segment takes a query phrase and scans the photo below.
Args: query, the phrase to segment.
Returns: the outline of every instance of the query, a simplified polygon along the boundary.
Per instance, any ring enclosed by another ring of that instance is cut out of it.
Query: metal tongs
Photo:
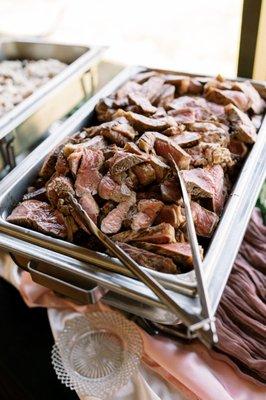
[[[182,196],[184,203],[186,220],[187,224],[187,230],[189,241],[191,247],[193,259],[193,264],[196,276],[198,293],[201,305],[202,311],[202,316],[205,320],[211,331],[212,335],[212,342],[217,344],[218,340],[215,323],[215,319],[212,313],[211,304],[209,299],[208,292],[204,278],[203,264],[199,249],[199,246],[191,210],[190,201],[184,180],[182,175],[175,161],[171,155],[170,156],[173,164],[179,178]]]
[[[72,194],[68,193],[66,199],[73,209],[79,216],[83,223],[85,227],[103,243],[110,252],[118,258],[124,265],[152,291],[156,294],[161,301],[178,317],[177,320],[178,321],[180,317],[185,324],[188,328],[191,324],[191,320],[186,313],[175,300],[175,299],[171,297],[161,284],[155,279],[146,271],[143,269],[128,255],[106,235],[101,231],[78,202],[76,198]]]

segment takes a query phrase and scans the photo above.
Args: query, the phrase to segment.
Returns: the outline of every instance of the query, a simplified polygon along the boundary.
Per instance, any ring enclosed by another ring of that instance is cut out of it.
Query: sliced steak
[[[135,154],[142,156],[140,155],[144,155],[144,154],[137,145],[133,142],[128,142],[124,147],[124,151]]]
[[[155,137],[153,133],[154,132],[146,132],[142,134],[136,142],[137,146],[143,151],[147,153],[149,153],[153,150],[155,142]]]
[[[143,163],[145,161],[145,157],[138,155],[122,151],[122,152],[118,153],[118,152],[110,159],[109,160],[110,169],[109,170],[111,175],[114,175],[119,174],[135,166],[135,165]]]
[[[46,187],[46,193],[49,200],[53,207],[60,209],[60,211],[64,212],[63,210],[64,200],[65,196],[69,194],[75,195],[71,180],[68,177],[55,175],[47,182]],[[67,214],[69,213],[67,208]]]
[[[112,200],[119,203],[127,200],[131,197],[132,193],[130,189],[123,183],[120,185],[115,182],[109,175],[105,175],[101,180],[98,187],[98,193],[100,197],[106,200]]]
[[[162,156],[171,162],[171,155],[180,169],[188,169],[189,167],[191,158],[188,153],[187,153],[177,144],[172,140],[168,138],[167,137],[163,138],[156,137],[155,144],[155,150],[158,155]]]
[[[192,156],[191,164],[195,167],[204,167],[210,165],[210,166],[215,165],[221,165],[225,169],[231,168],[235,164],[235,160],[233,159],[229,149],[225,147],[221,147],[219,143],[206,143],[202,142],[197,146],[192,147],[186,150]]]
[[[75,184],[75,188],[77,196],[82,196],[83,193],[89,192],[93,195],[97,193],[98,187],[101,180],[102,176],[99,170],[102,166],[104,162],[104,158],[103,154],[101,150],[92,150],[87,148],[82,150],[82,157],[79,169],[78,170],[76,179]]]
[[[55,166],[55,170],[58,175],[67,175],[69,172],[70,171],[68,163],[63,151],[63,149],[61,149],[57,157],[57,161]]]
[[[55,167],[57,162],[57,158],[63,146],[64,145],[59,145],[61,146],[58,146],[47,155],[42,165],[41,169],[39,173],[39,176],[43,178],[48,179],[53,175],[55,171]]]
[[[232,154],[237,156],[241,158],[244,158],[246,155],[248,151],[247,146],[246,144],[236,139],[231,139],[229,144],[228,147],[228,148]]]
[[[120,203],[114,209],[110,211],[106,217],[102,220],[101,225],[101,229],[104,233],[109,234],[114,234],[118,232],[121,228],[124,220],[126,218],[129,211],[132,206],[136,201],[136,197],[134,193],[130,199]]]
[[[158,93],[161,91],[164,84],[164,78],[161,76],[152,76],[142,85],[141,92],[151,103],[155,102],[158,97]]]
[[[201,135],[199,133],[195,132],[190,132],[184,131],[182,134],[178,135],[175,136],[171,138],[174,142],[180,146],[180,147],[185,148],[194,146],[198,144],[200,139],[201,139]]]
[[[175,264],[171,258],[165,257],[151,252],[146,250],[140,249],[126,243],[117,242],[120,248],[126,253],[135,261],[140,265],[160,272],[166,273],[170,273],[174,274],[179,272]]]
[[[121,117],[121,116],[125,117],[134,128],[140,132],[143,132],[151,130],[154,131],[162,131],[166,129],[171,126],[175,126],[176,124],[175,120],[171,117],[170,116],[159,118],[152,118],[148,117],[129,111],[127,112],[123,110],[118,110],[116,114],[115,113],[115,117]]]
[[[115,94],[115,98],[116,102],[121,102],[119,103],[125,102],[130,94],[134,93],[138,93],[142,90],[142,86],[138,83],[134,81],[131,80],[127,82],[120,88],[119,88]]]
[[[92,137],[98,135],[102,135],[105,139],[122,147],[130,140],[134,139],[136,133],[134,129],[129,125],[125,119],[116,118],[112,121],[107,122],[102,124],[98,126],[85,129],[88,135],[88,136]]]
[[[205,95],[207,100],[218,104],[223,105],[233,104],[244,112],[248,110],[250,106],[250,100],[243,92],[231,90],[222,90],[214,88],[210,89],[210,91],[209,89]]]
[[[163,244],[158,244],[148,243],[144,241],[136,244],[137,246],[164,256],[172,258],[177,265],[180,265],[190,269],[193,267],[193,259],[190,244],[188,243],[181,243],[175,242],[177,243]],[[203,256],[203,251],[200,246],[200,250]]]
[[[156,106],[166,108],[169,103],[173,101],[175,93],[175,86],[173,85],[168,84],[164,84],[162,87],[160,92],[159,95],[154,103]]]
[[[256,129],[249,117],[235,106],[232,104],[230,104],[225,107],[226,114],[231,124],[233,132],[236,138],[244,142],[245,143],[253,143],[255,142],[257,137],[256,133]]]
[[[163,200],[167,202],[174,202],[174,203],[178,202],[181,198],[181,193],[178,181],[178,178],[175,176],[171,177],[170,177],[163,182],[160,186],[160,188]]]
[[[197,95],[201,94],[203,91],[203,86],[201,82],[196,78],[190,78],[190,81],[188,89],[188,94]]]
[[[112,236],[113,241],[123,242],[127,243],[128,242],[136,242],[143,241],[151,243],[175,243],[175,231],[171,224],[163,223],[158,225],[154,226],[142,231],[135,232],[131,230],[122,232]]]
[[[144,162],[144,163],[134,166],[132,169],[135,175],[136,175],[139,182],[141,186],[146,186],[150,184],[156,180],[156,175],[155,170],[152,165],[148,162]]]
[[[174,127],[172,127],[168,128],[162,132],[162,134],[170,137],[182,134],[183,132],[184,130],[185,132],[186,126],[183,124],[178,124]]]
[[[182,95],[188,92],[190,84],[190,78],[186,76],[185,76],[170,74],[165,76],[165,82],[171,84],[175,86],[177,91],[179,95]]]
[[[148,98],[143,95],[143,94],[135,92],[133,92],[128,95],[128,97],[130,102],[135,105],[145,114],[152,114],[156,112],[156,107],[152,106],[152,105]]]
[[[261,114],[264,112],[265,108],[265,102],[261,97],[258,92],[250,82],[251,81],[247,81],[243,82],[234,82],[233,88],[237,90],[240,90],[249,98],[250,102],[250,108],[253,112],[257,114]]]
[[[69,157],[73,152],[89,148],[93,150],[102,150],[106,148],[107,144],[105,140],[102,136],[98,135],[92,138],[84,140],[80,143],[74,144],[70,142],[65,144],[64,149],[64,156]]]
[[[154,76],[156,76],[159,74],[155,71],[144,71],[146,72],[141,72],[135,75],[133,78],[134,81],[140,84],[142,84],[150,78]]]
[[[64,221],[60,212],[54,209],[48,204],[44,202],[36,200],[25,200],[17,206],[7,218],[7,221],[17,225],[21,225],[39,231],[39,232],[54,236],[56,237],[65,238],[67,234],[66,225],[65,227]]]
[[[186,184],[188,192],[190,193],[193,198],[201,198],[210,199],[211,205],[212,210],[219,215],[221,212],[224,204],[225,198],[225,190],[224,173],[222,168],[220,165],[216,165],[212,167],[190,169],[192,170],[182,171],[182,174]]]
[[[133,216],[132,220],[131,229],[134,231],[138,231],[141,229],[145,229],[150,227],[153,223],[156,217],[160,211],[163,206],[162,202],[155,199],[148,199],[146,200],[141,200],[139,201],[137,206],[138,212]]]
[[[182,207],[175,204],[171,204],[173,205],[165,205],[162,207],[158,216],[156,219],[156,223],[160,224],[161,223],[163,222],[171,224],[174,228],[178,228],[183,226],[185,223],[185,218],[182,212]]]
[[[207,237],[211,237],[218,223],[219,219],[219,217],[215,213],[208,210],[204,208],[197,203],[195,202],[191,202],[191,209],[194,222],[195,226],[196,232],[199,236]]]
[[[181,107],[176,109],[168,111],[168,115],[172,116],[178,124],[182,124],[193,123],[196,121],[196,114],[194,109],[192,108],[186,107]]]
[[[78,200],[83,209],[86,211],[89,216],[93,221],[93,222],[97,224],[97,221],[100,210],[98,205],[96,201],[90,192],[83,192],[81,196]],[[82,225],[81,225],[84,230],[87,231],[86,227],[85,230],[83,224]],[[74,217],[76,220],[75,216]]]
[[[149,161],[151,165],[155,172],[156,180],[157,183],[160,183],[166,176],[170,169],[170,167],[162,160],[164,159],[155,155],[150,155],[149,157]]]

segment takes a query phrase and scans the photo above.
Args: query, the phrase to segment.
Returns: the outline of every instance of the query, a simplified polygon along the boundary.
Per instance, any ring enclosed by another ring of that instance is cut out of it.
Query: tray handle
[[[42,271],[38,271],[38,263],[33,261],[29,261],[27,268],[31,275],[33,281],[52,290],[77,301],[83,304],[94,304],[101,300],[104,295],[109,291],[101,286],[93,286],[87,289],[82,288],[77,286],[72,283],[67,282],[60,279],[54,276],[49,275]]]

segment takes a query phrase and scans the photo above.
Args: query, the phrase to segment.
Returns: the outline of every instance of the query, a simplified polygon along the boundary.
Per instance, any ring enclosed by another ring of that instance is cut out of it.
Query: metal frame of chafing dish
[[[78,275],[86,276],[89,281],[111,290],[103,299],[109,304],[160,323],[171,324],[177,320],[169,313],[165,314],[165,308],[144,285],[131,277],[121,264],[107,256],[92,252],[74,245],[6,222],[5,218],[12,208],[21,198],[25,191],[26,186],[31,183],[38,171],[44,156],[58,143],[64,138],[85,125],[89,122],[88,115],[92,115],[93,109],[99,99],[110,94],[133,75],[143,69],[134,67],[124,70],[83,106],[61,126],[56,135],[47,139],[34,151],[13,171],[0,183],[0,231],[4,234],[0,235],[0,247],[29,258],[56,266],[56,272],[62,271],[61,279],[66,274],[71,276]],[[251,213],[266,172],[266,124],[265,120],[258,133],[258,139],[251,150],[225,208],[223,215],[204,260],[205,277],[214,315],[229,275]],[[196,282],[193,271],[187,274],[177,275],[170,275],[152,271],[150,272],[168,289],[186,311],[191,325],[202,322],[199,300],[196,294]],[[265,92],[265,85],[256,82],[256,87]],[[32,274],[39,279],[37,268],[33,271],[30,266]],[[165,71],[177,74],[179,72]],[[45,274],[45,267],[41,272]]]
[[[54,58],[59,60],[68,64],[66,68],[39,88],[32,94],[26,98],[19,104],[0,118],[0,170],[2,176],[15,166],[16,162],[16,157],[22,153],[27,153],[38,141],[45,133],[52,123],[65,115],[83,100],[89,97],[93,92],[97,78],[95,65],[98,61],[105,48],[98,46],[94,46],[90,47],[81,45],[52,43],[34,40],[10,40],[6,39],[1,41],[0,46],[0,60],[19,59],[41,59]]]

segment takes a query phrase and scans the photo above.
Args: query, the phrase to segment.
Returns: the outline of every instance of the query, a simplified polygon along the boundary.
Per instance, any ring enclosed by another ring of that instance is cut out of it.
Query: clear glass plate
[[[52,363],[58,378],[68,387],[76,391],[82,395],[88,395],[102,398],[108,398],[119,389],[126,384],[129,379],[136,371],[139,365],[142,353],[142,338],[135,324],[125,318],[117,312],[109,311],[111,312],[99,312],[78,316],[66,322],[64,329],[59,336],[52,350]]]

